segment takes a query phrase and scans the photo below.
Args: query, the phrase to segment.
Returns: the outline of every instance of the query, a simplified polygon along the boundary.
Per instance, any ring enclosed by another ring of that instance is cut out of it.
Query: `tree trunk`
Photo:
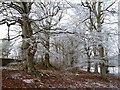
[[[45,35],[46,41],[45,42],[45,46],[46,50],[44,58],[43,65],[48,68],[53,66],[50,64],[49,49],[50,47],[49,48],[50,40],[49,32],[46,32]]]
[[[91,66],[90,60],[88,60],[88,63],[87,72],[90,72]]]
[[[30,72],[34,72],[35,71],[34,64],[34,55],[36,51],[34,52],[30,52],[33,50],[33,46],[32,49],[30,46],[27,50],[27,71]]]
[[[90,57],[89,53],[87,52],[88,61],[87,72],[91,72],[90,69],[91,71],[91,66]],[[89,49],[88,48],[88,50],[89,50]]]
[[[98,71],[98,62],[96,62],[94,68],[94,73],[96,73],[97,75]],[[97,50],[96,46],[93,48],[94,58],[97,56],[96,51],[97,51],[96,48]]]
[[[88,63],[87,68],[87,72],[90,72],[91,68],[91,63],[90,59],[91,61],[90,56],[91,56],[90,51],[90,47],[86,48],[85,48],[87,52],[87,65]]]
[[[101,59],[100,66],[100,70],[101,78],[106,79],[106,67],[104,57],[104,50],[103,46],[100,46],[99,52]]]
[[[98,13],[98,14],[96,18],[97,18],[97,30],[99,37],[101,41],[101,44],[97,45],[99,46],[99,53],[101,61],[100,64],[100,73],[102,78],[105,79],[106,79],[106,67],[104,57],[105,56],[104,51],[103,43],[102,40],[103,42],[102,35],[102,22],[103,24],[102,17],[103,15],[101,11],[103,10],[101,10],[102,6],[101,4],[102,4],[99,0],[98,5],[98,9],[97,7],[98,11],[97,9]]]
[[[45,53],[44,62],[43,60],[43,65],[48,68],[52,66],[50,63],[49,58],[49,53]]]
[[[95,69],[94,71],[97,75],[98,71],[98,63],[95,63]]]
[[[31,24],[29,18],[29,14],[30,10],[28,10],[28,8],[27,3],[23,3],[24,5],[24,14],[23,12],[21,16],[22,16],[21,22],[22,20],[22,26],[21,24],[22,32],[22,36],[23,40],[22,47],[23,59],[27,61],[26,62],[24,66],[25,66],[24,69],[25,70],[30,73],[34,71],[35,70],[34,65],[34,57],[36,50],[35,48],[37,48],[37,44],[35,43],[35,39],[31,39],[34,37],[32,37],[33,33],[33,31],[31,27]]]

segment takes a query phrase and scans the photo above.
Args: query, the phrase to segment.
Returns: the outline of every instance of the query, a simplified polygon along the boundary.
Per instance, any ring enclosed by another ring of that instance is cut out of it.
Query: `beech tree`
[[[79,4],[74,4],[67,1],[67,2],[75,12],[73,13],[76,14],[71,21],[71,23],[72,21],[76,31],[81,33],[80,36],[84,42],[82,42],[81,47],[83,43],[84,45],[84,54],[86,54],[88,59],[87,60],[87,71],[90,71],[92,66],[91,63],[94,62],[95,64],[95,72],[98,73],[98,65],[100,65],[100,72],[102,77],[105,78],[106,78],[106,70],[107,62],[106,46],[104,42],[105,42],[104,37],[106,36],[104,36],[106,32],[105,33],[105,29],[104,27],[103,29],[103,24],[105,28],[106,21],[106,17],[108,16],[108,12],[112,13],[112,14],[116,12],[112,9],[113,10],[112,12],[110,8],[114,5],[116,1],[109,2],[107,5],[104,3],[108,1],[99,1],[95,0],[93,1],[89,1],[85,0],[87,1],[81,1],[81,3]],[[73,16],[75,15],[70,15]]]
[[[50,63],[50,56],[49,54],[51,53],[50,48],[51,41],[50,38],[55,34],[59,34],[59,31],[63,30],[57,25],[60,23],[60,22],[63,16],[63,14],[62,5],[60,1],[54,1],[48,0],[50,1],[42,1],[35,3],[36,8],[37,7],[35,11],[37,10],[36,15],[36,17],[40,18],[44,18],[45,16],[49,16],[48,17],[40,21],[36,21],[34,24],[33,22],[34,28],[38,28],[39,26],[39,28],[36,32],[38,36],[38,38],[41,40],[38,40],[38,43],[42,44],[42,45],[44,49],[44,54],[42,55],[45,55],[41,57],[43,57],[43,62],[42,62],[44,66],[48,67],[46,68],[53,66]]]
[[[105,53],[105,48],[103,42],[102,27],[103,24],[105,19],[104,13],[107,11],[109,11],[109,8],[117,1],[115,1],[105,8],[103,8],[103,1],[91,1],[93,2],[85,1],[87,2],[82,2],[82,4],[84,7],[89,9],[89,13],[90,15],[88,19],[89,19],[89,23],[90,29],[91,27],[93,31],[94,29],[97,33],[97,36],[99,40],[99,42],[97,41],[98,42],[97,46],[98,46],[99,57],[100,57],[99,59],[101,60],[99,64],[100,64],[100,71],[101,77],[105,79],[106,77],[106,68],[107,62],[105,56],[106,58]],[[95,67],[95,71],[99,71],[97,70],[96,69],[98,69],[97,63],[96,63]],[[95,53],[94,51],[94,55],[97,55],[95,54],[96,52],[95,48],[94,46]]]
[[[23,68],[27,70],[26,71],[30,73],[35,71],[34,64],[33,62],[35,53],[37,48],[37,44],[34,37],[32,36],[33,34],[33,30],[31,26],[32,21],[33,20],[29,18],[29,14],[30,15],[33,2],[1,2],[1,14],[5,15],[4,16],[4,17],[1,21],[0,19],[0,24],[3,24],[9,22],[14,22],[14,24],[17,24],[17,22],[20,26],[22,30],[22,41],[23,41],[21,49],[22,49],[22,52],[24,56],[23,57],[24,60],[26,60],[26,62],[24,66],[26,66]]]

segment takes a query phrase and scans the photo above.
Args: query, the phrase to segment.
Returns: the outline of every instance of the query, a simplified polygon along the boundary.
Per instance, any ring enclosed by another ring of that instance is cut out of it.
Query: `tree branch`
[[[108,6],[104,11],[106,10],[107,12],[108,10],[117,0],[116,0]]]

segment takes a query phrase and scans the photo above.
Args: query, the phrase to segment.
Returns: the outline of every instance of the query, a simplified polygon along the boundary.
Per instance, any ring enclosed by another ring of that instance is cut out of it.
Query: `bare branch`
[[[107,10],[105,11],[110,11],[108,9],[114,4],[115,4],[117,0],[116,0],[110,4],[104,11]]]

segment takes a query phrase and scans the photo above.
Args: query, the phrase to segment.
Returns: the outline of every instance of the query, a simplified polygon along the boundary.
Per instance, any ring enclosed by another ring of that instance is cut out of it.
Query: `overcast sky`
[[[0,39],[5,38],[7,34],[7,27],[4,23],[4,25],[0,25]]]

